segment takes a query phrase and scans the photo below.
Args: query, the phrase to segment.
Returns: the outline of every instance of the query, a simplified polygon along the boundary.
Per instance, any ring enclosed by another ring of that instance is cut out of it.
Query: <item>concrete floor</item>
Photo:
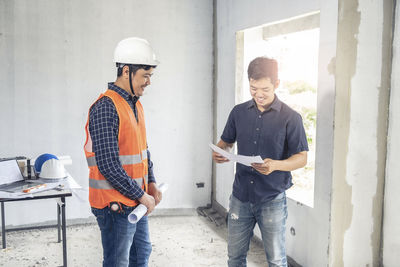
[[[227,244],[226,240],[227,232],[225,226],[217,226],[207,218],[195,215],[189,216],[149,216],[151,238],[153,246],[149,267],[164,267],[169,266],[174,267],[227,266]],[[53,228],[32,230],[7,232],[7,248],[0,250],[0,266],[10,267],[45,266],[62,266],[62,244],[57,242],[57,230]],[[68,266],[102,266],[102,251],[99,231],[97,224],[67,226]],[[267,266],[263,249],[257,244],[252,242],[248,257],[248,267]]]

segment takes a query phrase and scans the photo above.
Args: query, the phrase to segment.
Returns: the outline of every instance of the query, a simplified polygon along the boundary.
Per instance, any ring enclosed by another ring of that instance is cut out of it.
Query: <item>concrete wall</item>
[[[88,172],[83,151],[85,138],[84,127],[89,106],[106,87],[107,82],[116,80],[115,66],[112,61],[113,51],[118,41],[126,37],[137,36],[149,39],[162,64],[155,71],[151,85],[142,100],[145,109],[149,146],[155,166],[155,174],[159,182],[169,182],[170,188],[159,208],[195,208],[210,202],[211,162],[208,143],[212,138],[212,30],[213,5],[211,0],[194,2],[189,0],[151,1],[130,0],[118,1],[56,1],[48,0],[28,1],[0,0],[0,118],[3,126],[0,132],[0,157],[23,155],[33,158],[45,152],[72,157],[73,165],[66,168],[84,189],[76,196],[67,200],[67,218],[85,218],[91,215],[87,200]],[[7,225],[16,225],[55,220],[56,206],[52,201],[6,203]],[[195,182],[205,182],[205,188],[197,188]]]
[[[287,239],[288,244],[287,251],[288,255],[303,266],[328,266],[329,237],[332,173],[333,141],[334,117],[335,77],[335,62],[337,39],[337,21],[338,17],[337,8],[337,1],[320,1],[320,31],[317,104],[317,121],[316,144],[315,167],[314,202],[314,208],[302,205],[293,201],[289,201],[289,216],[287,224],[288,232],[292,226],[295,230],[295,235],[287,233]],[[312,237],[312,242],[307,241]]]
[[[400,8],[397,3],[395,18],[394,32],[393,49],[392,69],[390,97],[389,122],[388,134],[386,174],[384,203],[383,236],[383,266],[397,266],[400,261],[400,216],[399,212],[400,208],[400,202],[398,190],[400,187],[400,166],[398,163],[400,156],[400,138],[400,78],[398,74],[400,71],[400,37],[399,33],[400,21]]]
[[[217,105],[215,127],[218,139],[222,133],[229,113],[235,103],[235,59],[236,55],[235,32],[264,24],[291,18],[320,10],[320,38],[318,100],[317,157],[315,183],[315,207],[311,208],[297,204],[293,200],[288,200],[289,216],[287,226],[289,231],[292,226],[296,232],[295,236],[287,234],[287,253],[303,266],[326,266],[328,262],[327,255],[329,240],[330,190],[331,186],[332,164],[334,92],[335,88],[334,75],[334,59],[336,52],[337,1],[302,1],[302,5],[293,5],[291,1],[252,1],[251,5],[243,1],[217,1],[217,32],[216,99]],[[232,163],[217,165],[215,174],[216,184],[216,201],[227,209],[229,196],[232,190],[232,184],[234,177]]]
[[[333,173],[331,222],[330,261],[330,266],[377,266],[380,262],[380,246],[381,240],[383,192],[385,172],[387,126],[390,80],[391,52],[392,14],[392,1],[379,2],[353,1],[344,0],[339,2],[338,41],[336,67],[336,83]]]

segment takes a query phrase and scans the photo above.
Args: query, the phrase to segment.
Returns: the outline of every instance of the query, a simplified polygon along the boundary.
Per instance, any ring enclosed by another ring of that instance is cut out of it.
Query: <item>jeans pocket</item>
[[[269,201],[267,205],[272,206],[283,206],[281,205],[285,206],[286,204],[286,196],[285,192],[281,192],[283,193],[278,194],[275,198]]]
[[[92,212],[95,216],[97,221],[100,228],[100,229],[104,227],[105,227],[106,223],[106,218],[107,208],[101,209],[91,208]]]
[[[284,198],[285,198],[286,195],[285,192],[283,192],[279,194],[273,199],[276,200],[280,200]]]

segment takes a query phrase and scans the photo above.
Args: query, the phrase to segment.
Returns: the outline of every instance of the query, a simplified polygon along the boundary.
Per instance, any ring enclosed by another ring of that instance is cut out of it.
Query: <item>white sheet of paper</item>
[[[67,180],[68,186],[67,184],[67,188],[74,189],[80,189],[82,188],[69,173],[68,175]]]
[[[41,188],[36,190],[32,193],[15,192],[13,193],[8,192],[4,191],[0,191],[0,198],[10,198],[15,199],[20,198],[33,197],[34,193],[38,193],[44,191],[51,190],[58,187],[62,186],[66,189],[71,189],[75,194],[75,190],[83,189],[82,188],[75,180],[70,174],[69,175],[68,173],[68,177],[64,179],[60,179],[59,181],[56,181],[56,179],[41,179],[41,178],[34,180],[29,180],[31,181],[33,187],[35,184],[46,184],[46,187]],[[84,199],[86,200],[82,200],[82,202],[86,202],[88,200]]]
[[[128,220],[130,223],[135,224],[145,215],[147,211],[147,207],[145,205],[141,204],[139,204],[128,216]],[[159,189],[163,194],[168,188],[168,184],[162,183],[159,185]]]
[[[7,184],[12,183],[18,181],[22,181],[23,177],[19,168],[16,160],[14,159],[10,160],[0,161],[0,184]]]
[[[29,197],[33,197],[34,196],[30,193],[26,194],[27,193],[17,192],[12,192],[14,193],[4,191],[0,191],[0,198],[16,199]]]
[[[251,166],[252,163],[264,163],[264,162],[261,157],[262,156],[252,156],[236,155],[232,153],[226,151],[213,144],[210,143],[209,146],[216,152],[220,154],[225,157],[231,161],[240,163],[247,166]]]
[[[69,175],[65,178],[61,179],[47,179],[41,178],[34,180],[31,181],[37,183],[55,184],[64,186],[64,188],[73,190],[74,189],[80,189],[82,188],[68,172],[67,174]]]

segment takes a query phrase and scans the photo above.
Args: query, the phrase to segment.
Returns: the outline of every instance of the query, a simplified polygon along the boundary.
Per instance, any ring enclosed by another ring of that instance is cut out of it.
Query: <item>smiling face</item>
[[[275,96],[275,90],[278,86],[279,84],[279,80],[276,81],[275,84],[271,83],[271,79],[269,78],[262,78],[257,80],[250,78],[249,84],[250,86],[250,93],[260,111],[264,111],[273,101]]]
[[[136,72],[132,77],[132,85],[135,95],[139,97],[142,96],[146,87],[151,84],[151,81],[150,80],[153,73],[154,68],[150,68],[149,70],[140,69],[136,71]]]

